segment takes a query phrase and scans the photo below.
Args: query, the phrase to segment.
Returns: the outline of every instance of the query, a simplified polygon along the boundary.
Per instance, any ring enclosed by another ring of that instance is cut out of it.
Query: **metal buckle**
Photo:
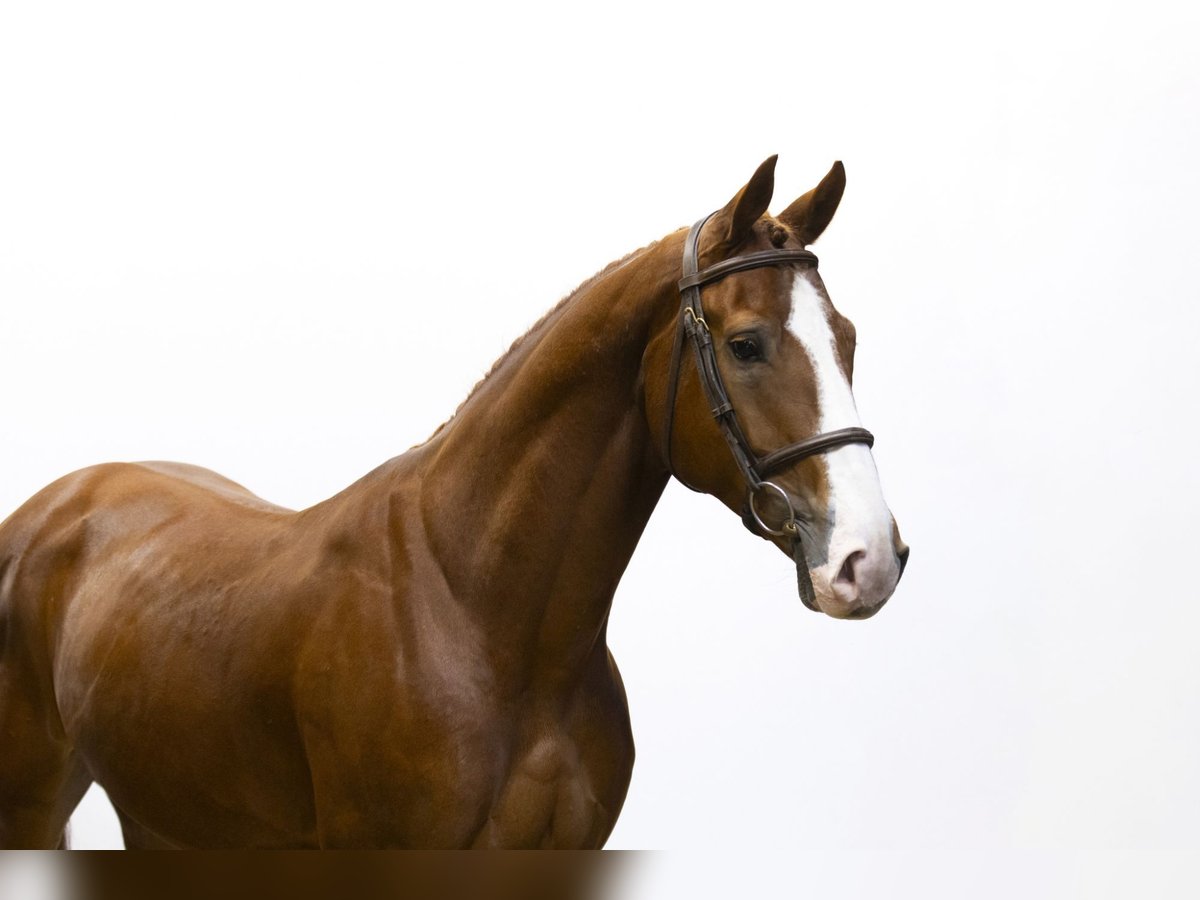
[[[749,488],[749,508],[754,519],[763,532],[772,536],[780,537],[787,535],[794,535],[798,533],[798,527],[794,508],[786,491],[776,484],[769,481],[763,481]],[[787,518],[780,529],[771,528],[760,515],[755,505],[755,497],[762,488],[769,488],[775,491],[783,500],[787,507]]]

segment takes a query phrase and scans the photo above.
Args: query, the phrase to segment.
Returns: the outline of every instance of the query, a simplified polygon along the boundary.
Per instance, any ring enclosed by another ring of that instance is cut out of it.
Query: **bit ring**
[[[752,487],[749,493],[749,505],[750,511],[755,521],[762,531],[772,536],[780,537],[790,534],[794,535],[798,533],[798,527],[794,508],[788,494],[778,485],[769,481],[763,481]],[[769,488],[775,491],[787,506],[787,518],[779,529],[771,528],[764,520],[755,506],[755,499],[762,488]]]

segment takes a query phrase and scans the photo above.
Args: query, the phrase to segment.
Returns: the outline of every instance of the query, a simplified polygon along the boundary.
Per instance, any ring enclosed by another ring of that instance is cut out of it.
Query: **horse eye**
[[[734,355],[738,360],[745,361],[760,359],[761,355],[757,341],[751,338],[742,337],[734,339],[730,342],[730,346]]]

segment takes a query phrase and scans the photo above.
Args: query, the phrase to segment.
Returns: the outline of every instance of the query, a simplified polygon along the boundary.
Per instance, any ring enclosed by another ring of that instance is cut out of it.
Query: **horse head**
[[[775,159],[769,158],[727,205],[693,227],[684,242],[680,311],[648,346],[646,372],[667,372],[667,379],[646,378],[646,408],[668,469],[689,487],[712,494],[742,516],[748,528],[776,545],[796,561],[802,597],[811,608],[838,618],[866,618],[878,611],[893,593],[907,561],[908,549],[884,500],[871,451],[872,436],[861,427],[852,392],[855,328],[833,305],[807,247],[823,233],[837,209],[845,187],[844,167],[837,162],[821,182],[775,217],[766,214],[773,192]]]

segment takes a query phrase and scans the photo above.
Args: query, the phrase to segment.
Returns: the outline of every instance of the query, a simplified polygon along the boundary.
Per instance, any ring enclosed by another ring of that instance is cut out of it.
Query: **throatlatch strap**
[[[685,316],[681,313],[678,319],[668,374],[668,386],[665,401],[664,435],[663,440],[665,460],[669,471],[680,483],[691,490],[698,493],[702,491],[688,482],[676,471],[673,462],[673,427],[677,394],[680,377],[680,370],[685,340]]]

